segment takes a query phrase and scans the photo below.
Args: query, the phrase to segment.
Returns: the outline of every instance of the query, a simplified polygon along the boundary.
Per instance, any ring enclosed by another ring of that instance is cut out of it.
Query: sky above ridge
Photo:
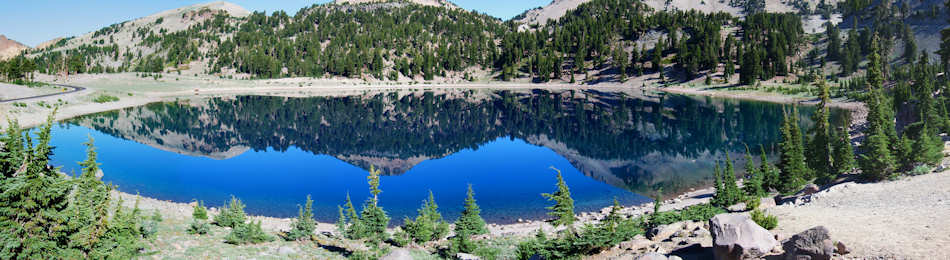
[[[146,16],[163,11],[193,4],[211,2],[210,0],[138,0],[134,1],[122,0],[33,0],[25,1],[15,0],[13,1],[0,1],[0,34],[29,46],[33,46],[57,37],[77,36],[94,31],[109,25]],[[462,8],[476,11],[507,20],[527,10],[548,4],[552,0],[451,0]],[[230,0],[250,11],[265,11],[270,12],[282,10],[292,15],[302,8],[315,4],[326,3],[332,0]]]

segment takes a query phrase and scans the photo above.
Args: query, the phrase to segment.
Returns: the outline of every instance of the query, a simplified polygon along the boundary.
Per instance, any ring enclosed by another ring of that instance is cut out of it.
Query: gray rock
[[[808,184],[800,191],[797,194],[801,196],[805,196],[814,194],[820,191],[820,189],[817,185],[813,184]]]
[[[670,255],[668,258],[668,260],[684,260],[681,257],[673,255]]]
[[[409,250],[404,248],[398,248],[393,250],[388,254],[379,259],[381,260],[412,260],[412,258]]]
[[[760,200],[759,209],[763,209],[770,208],[776,206],[776,202],[774,199],[770,198],[761,198]]]
[[[746,207],[746,204],[743,202],[733,205],[728,207],[727,210],[730,212],[741,212],[745,211]]]
[[[850,253],[851,251],[843,242],[839,241],[835,243],[835,253],[842,255],[845,255]]]
[[[656,241],[663,241],[669,238],[678,231],[682,230],[686,222],[675,222],[677,223],[672,223],[668,225],[664,225],[654,228],[649,232],[651,240]]]
[[[709,222],[710,230],[713,240],[713,252],[716,260],[737,259],[749,259],[760,258],[769,252],[779,244],[769,231],[759,226],[746,215],[725,213],[714,216]]]
[[[695,237],[700,238],[706,237],[711,235],[709,231],[703,228],[699,228],[699,229],[694,230],[691,235],[691,237]]]
[[[639,260],[668,260],[669,258],[662,254],[654,252],[650,253],[649,253],[641,255],[634,259]]]
[[[481,259],[477,256],[471,254],[463,253],[457,253],[456,258],[458,260],[479,260]]]
[[[785,252],[785,259],[804,260],[830,260],[834,252],[835,246],[830,237],[826,228],[822,226],[818,226],[799,233],[784,241],[782,246]]]
[[[620,249],[625,250],[638,250],[644,248],[646,248],[653,244],[653,242],[644,238],[640,237],[642,238],[634,238],[633,240],[621,242],[619,245]]]

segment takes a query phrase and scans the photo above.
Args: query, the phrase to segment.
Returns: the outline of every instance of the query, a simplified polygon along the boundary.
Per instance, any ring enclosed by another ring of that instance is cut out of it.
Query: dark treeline
[[[785,58],[796,53],[802,36],[800,20],[797,15],[760,13],[750,16],[744,21],[724,13],[704,14],[696,11],[654,12],[643,4],[633,0],[595,0],[581,5],[558,20],[522,31],[516,23],[464,10],[394,2],[353,5],[323,4],[301,9],[294,17],[280,11],[268,15],[258,12],[242,18],[229,17],[224,13],[205,9],[190,15],[211,17],[177,33],[143,27],[132,34],[140,46],[120,48],[111,34],[129,24],[123,23],[104,28],[96,33],[93,42],[64,50],[50,48],[33,54],[35,69],[47,73],[104,73],[134,71],[151,73],[177,70],[193,61],[206,61],[205,73],[233,72],[250,74],[253,78],[324,77],[334,76],[396,80],[402,78],[430,80],[437,77],[475,78],[467,72],[473,69],[496,73],[503,81],[525,76],[541,82],[556,79],[573,81],[575,74],[597,74],[585,81],[614,80],[624,81],[626,77],[661,71],[667,64],[680,73],[660,76],[687,80],[722,70],[726,77],[735,74],[738,65],[746,83],[789,73],[791,68]],[[724,34],[721,28],[731,27],[742,29]],[[652,39],[646,35],[659,35],[659,39]],[[600,74],[613,75],[603,79]]]

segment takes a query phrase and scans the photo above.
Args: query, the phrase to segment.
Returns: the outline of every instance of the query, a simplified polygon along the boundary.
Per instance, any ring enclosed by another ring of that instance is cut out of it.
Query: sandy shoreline
[[[812,100],[767,93],[734,93],[681,86],[667,87],[636,87],[632,84],[604,83],[593,85],[583,85],[560,83],[536,84],[532,83],[484,82],[425,84],[374,82],[345,79],[317,79],[299,78],[264,80],[230,80],[206,77],[191,77],[166,74],[163,80],[144,79],[127,73],[114,75],[75,75],[66,82],[47,76],[41,80],[87,87],[86,91],[30,101],[34,103],[42,101],[52,104],[63,104],[56,115],[56,121],[88,114],[143,105],[154,102],[171,101],[183,98],[206,98],[242,95],[307,96],[335,96],[363,94],[369,92],[439,90],[510,90],[543,89],[550,90],[591,89],[601,91],[631,92],[648,90],[680,94],[708,96],[782,103],[807,103]],[[9,104],[0,104],[2,110],[0,126],[6,126],[6,119],[16,119],[22,127],[28,128],[43,124],[51,108],[32,106],[25,108],[16,108]],[[554,231],[553,227],[541,220],[527,220],[521,223],[498,225],[490,224],[491,236],[530,235],[540,227],[549,231]],[[160,210],[164,215],[184,219],[190,218],[191,206],[186,203],[179,203],[148,198],[140,198],[142,209]],[[706,188],[681,195],[664,203],[664,210],[675,209],[706,202],[713,190]],[[288,229],[292,218],[253,217],[261,220],[266,230],[276,231]],[[858,114],[854,124],[859,124],[864,120],[860,115],[864,109],[861,103],[836,101],[833,106],[850,110]],[[626,207],[623,211],[632,216],[642,215],[652,211],[652,203]],[[607,210],[598,212],[584,212],[579,214],[578,225],[598,221]],[[100,103],[91,102],[95,97],[102,94],[120,97],[118,102]],[[130,207],[136,196],[116,191],[115,196],[123,197]],[[334,232],[334,226],[329,223],[321,223],[317,231]]]

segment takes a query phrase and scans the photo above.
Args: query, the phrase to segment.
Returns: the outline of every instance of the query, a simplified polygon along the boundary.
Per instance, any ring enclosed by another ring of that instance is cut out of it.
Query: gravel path
[[[816,194],[811,203],[799,206],[791,205],[783,205],[769,209],[770,213],[779,217],[779,228],[773,231],[783,239],[817,225],[823,225],[829,229],[832,239],[840,240],[852,249],[853,253],[847,256],[862,259],[950,259],[950,170],[944,172],[905,178],[895,181],[867,184],[848,183],[835,186]]]

